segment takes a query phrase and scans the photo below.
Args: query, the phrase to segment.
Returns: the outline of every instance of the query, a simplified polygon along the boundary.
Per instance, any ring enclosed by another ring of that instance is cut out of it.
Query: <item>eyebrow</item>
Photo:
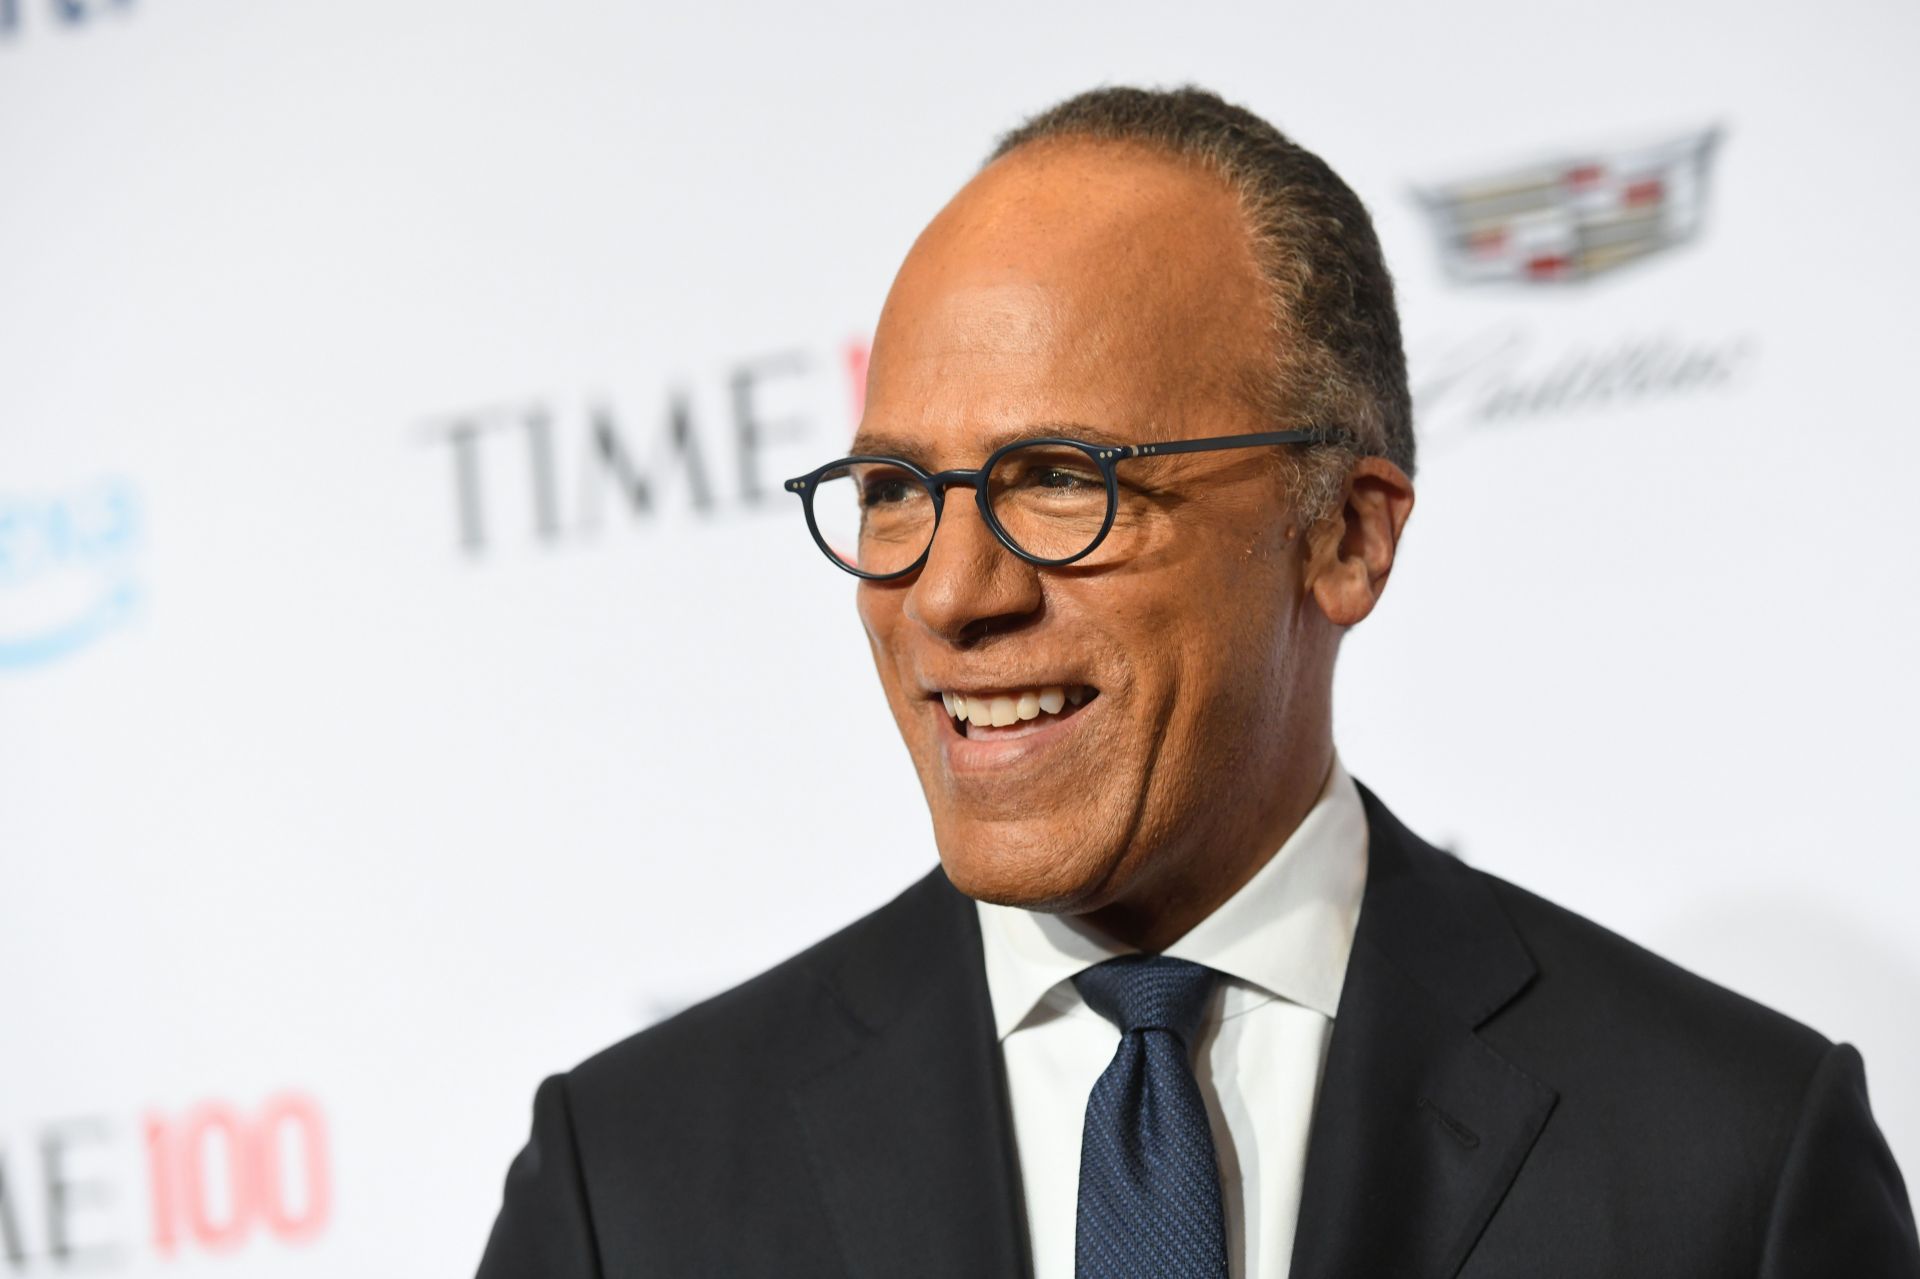
[[[974,465],[982,463],[996,449],[1019,440],[1047,437],[1065,437],[1096,445],[1112,446],[1137,442],[1134,437],[1102,427],[1076,422],[1036,422],[992,433],[980,441],[983,450]],[[851,447],[851,454],[897,457],[925,466],[928,452],[923,438],[862,430],[857,434]]]

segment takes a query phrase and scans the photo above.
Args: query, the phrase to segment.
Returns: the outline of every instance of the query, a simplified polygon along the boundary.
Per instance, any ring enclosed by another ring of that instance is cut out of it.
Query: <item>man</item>
[[[708,1275],[1686,1276],[1920,1276],[1907,1192],[1869,1113],[1859,1056],[1424,844],[1344,772],[1331,743],[1330,688],[1338,642],[1381,598],[1413,500],[1410,409],[1391,285],[1364,208],[1330,169],[1256,117],[1203,92],[1112,89],[1067,101],[1016,131],[922,234],[899,273],[878,325],[855,453],[790,482],[822,551],[861,580],[858,602],[882,684],[924,786],[942,866],[889,905],[778,968],[546,1081],[479,1274],[485,1279]]]

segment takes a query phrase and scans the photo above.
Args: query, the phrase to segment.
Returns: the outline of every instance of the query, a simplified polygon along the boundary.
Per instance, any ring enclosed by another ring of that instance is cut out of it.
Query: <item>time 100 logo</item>
[[[286,1092],[251,1107],[211,1099],[178,1111],[150,1111],[139,1120],[137,1142],[127,1128],[101,1115],[40,1125],[15,1142],[0,1142],[0,1274],[100,1273],[120,1266],[138,1249],[163,1259],[234,1252],[255,1241],[292,1245],[308,1243],[325,1232],[332,1209],[332,1171],[324,1114],[312,1097]],[[149,1220],[136,1225],[141,1208]]]

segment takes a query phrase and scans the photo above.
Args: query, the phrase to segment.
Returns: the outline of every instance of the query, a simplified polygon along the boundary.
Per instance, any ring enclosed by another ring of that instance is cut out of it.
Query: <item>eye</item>
[[[1105,483],[1103,474],[1092,460],[1077,451],[1044,446],[1018,449],[1004,457],[994,470],[995,487],[1006,491],[1016,490],[1057,497],[1074,496],[1095,491],[1104,493]]]
[[[923,494],[919,485],[910,478],[898,472],[881,472],[872,474],[863,479],[860,490],[862,505],[868,508],[880,507],[908,502]]]
[[[1057,465],[1050,465],[1035,469],[1029,483],[1036,487],[1069,491],[1085,486],[1101,487],[1103,480],[1096,474],[1091,474],[1083,469]]]

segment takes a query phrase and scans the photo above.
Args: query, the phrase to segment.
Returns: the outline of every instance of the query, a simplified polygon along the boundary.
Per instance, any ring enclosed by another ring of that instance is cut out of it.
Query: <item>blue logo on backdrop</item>
[[[23,25],[22,11],[30,8],[42,12],[57,25],[69,27],[81,26],[110,12],[123,12],[132,7],[133,0],[43,0],[30,6],[28,0],[0,0],[0,39],[16,34]]]
[[[123,626],[135,615],[142,596],[137,576],[137,556],[142,536],[141,512],[134,488],[124,479],[112,478],[58,492],[36,494],[0,493],[0,671],[37,666],[76,653]]]

